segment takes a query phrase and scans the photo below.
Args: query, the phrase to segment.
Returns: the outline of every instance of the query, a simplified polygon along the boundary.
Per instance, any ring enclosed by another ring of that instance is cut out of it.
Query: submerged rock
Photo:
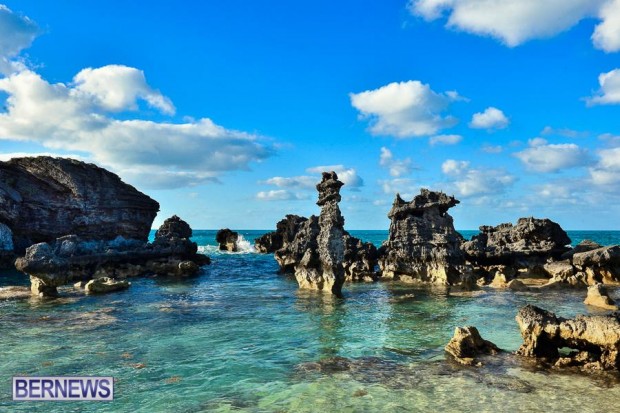
[[[442,193],[422,189],[420,194],[410,202],[406,202],[397,194],[391,210],[388,215],[391,221],[388,239],[379,250],[379,263],[383,278],[392,278],[407,281],[419,281],[445,285],[452,285],[462,283],[476,284],[467,268],[461,248],[462,236],[454,229],[453,220],[447,211],[459,203],[455,198]]]
[[[59,237],[69,234],[74,234],[86,240],[111,240],[119,236],[129,239],[146,241],[153,221],[159,209],[158,203],[121,180],[117,175],[91,164],[69,159],[46,157],[13,158],[7,162],[0,162],[0,221],[8,226],[12,232],[15,250],[19,255],[28,247],[36,243],[52,241]]]
[[[223,251],[236,252],[238,251],[237,241],[239,237],[238,233],[227,228],[223,229],[217,230],[216,237],[216,241],[219,245],[219,249]]]
[[[340,189],[344,184],[338,180],[336,172],[324,172],[321,181],[317,186],[319,197],[317,204],[322,208],[319,217],[311,216],[308,220],[289,215],[280,231],[284,246],[274,253],[281,270],[286,271],[292,269],[300,287],[329,292],[341,297],[341,289],[346,279],[361,279],[374,277],[376,262],[376,249],[372,244],[364,243],[350,235],[344,228],[344,219],[338,205],[341,199]],[[291,241],[289,241],[292,230],[296,231]]]
[[[567,319],[559,317],[552,313],[531,305],[528,305],[520,309],[516,317],[524,342],[517,352],[519,355],[539,358],[558,367],[576,366],[592,370],[618,370],[620,366],[620,313],[603,316],[588,316],[580,315],[573,319]],[[560,356],[559,348],[569,348],[575,350],[566,356]]]
[[[192,235],[188,225],[177,217],[172,217],[164,222],[153,243],[119,237],[111,241],[89,241],[73,235],[58,238],[52,243],[38,243],[28,248],[24,257],[18,258],[16,262],[16,269],[30,275],[32,294],[40,296],[57,296],[57,287],[68,283],[106,277],[120,279],[151,274],[166,276],[190,276],[198,273],[201,265],[206,265],[210,263],[209,257],[197,253],[197,245],[182,235]],[[175,226],[180,230],[169,230]]]
[[[31,292],[28,287],[20,286],[7,286],[5,287],[0,287],[0,300],[15,299],[22,299],[31,297]]]
[[[489,341],[483,339],[480,335],[476,327],[470,326],[464,327],[456,327],[454,336],[446,346],[445,351],[454,357],[457,362],[467,365],[482,365],[475,358],[479,355],[495,355],[501,351],[496,345]]]
[[[609,296],[606,288],[601,284],[596,284],[588,287],[587,296],[585,300],[584,299],[584,304],[601,308],[614,311],[619,309],[615,302]]]
[[[546,263],[548,259],[557,259],[570,248],[566,247],[572,242],[564,230],[556,223],[548,219],[520,218],[515,226],[510,223],[501,224],[495,227],[481,225],[479,234],[463,244],[463,249],[468,261],[477,266],[498,265],[498,264],[511,266],[517,268],[530,268]]]
[[[106,293],[124,290],[130,287],[131,283],[125,280],[117,280],[112,278],[106,277],[102,277],[91,280],[87,282],[84,288],[87,293],[98,294]]]
[[[290,214],[276,224],[276,231],[265,234],[254,241],[256,251],[260,253],[274,253],[278,250],[287,247],[294,239],[301,226],[308,218]]]

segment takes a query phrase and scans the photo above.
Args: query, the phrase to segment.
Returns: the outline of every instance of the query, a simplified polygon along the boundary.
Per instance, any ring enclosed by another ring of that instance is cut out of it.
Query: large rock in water
[[[384,278],[392,278],[407,281],[418,281],[446,285],[470,283],[469,275],[461,248],[462,236],[454,229],[453,220],[447,211],[459,203],[454,197],[438,192],[423,189],[412,201],[406,202],[397,194],[388,216],[391,221],[388,239],[379,250],[379,264]]]
[[[573,319],[567,319],[559,317],[552,313],[531,305],[528,305],[520,309],[516,317],[524,342],[517,352],[518,355],[540,358],[559,367],[570,366],[578,366],[586,369],[607,370],[620,370],[620,312],[605,316],[588,316],[580,315]],[[575,350],[566,356],[560,356],[559,348],[569,348]]]
[[[118,176],[95,165],[69,159],[46,157],[13,158],[7,162],[0,162],[0,222],[6,224],[12,231],[16,252],[21,253],[30,245],[41,242],[48,242],[71,233],[87,240],[111,240],[119,236],[126,238],[146,241],[153,221],[159,209],[159,203],[122,181]]]
[[[199,273],[200,266],[211,263],[208,257],[197,253],[197,245],[189,239],[192,232],[188,224],[175,216],[165,221],[157,233],[153,243],[119,237],[111,241],[91,241],[72,235],[59,238],[51,243],[39,243],[27,248],[25,256],[16,260],[16,268],[30,276],[32,294],[40,296],[57,296],[57,287],[69,283],[107,277],[122,280],[131,277],[153,274],[167,276],[190,276]]]
[[[287,247],[294,239],[301,226],[308,218],[290,214],[276,224],[276,231],[267,233],[255,240],[255,248],[258,253],[274,253],[278,250]]]
[[[495,344],[482,338],[476,327],[470,326],[464,327],[456,327],[454,336],[446,346],[445,351],[454,357],[457,362],[466,365],[480,365],[481,363],[475,360],[478,355],[494,355],[502,351]]]
[[[344,220],[338,205],[341,199],[340,189],[343,185],[335,172],[323,172],[321,181],[317,186],[319,197],[317,204],[322,208],[319,217],[313,216],[306,220],[287,216],[286,229],[281,231],[283,238],[283,247],[275,252],[275,257],[282,271],[293,270],[300,288],[315,289],[341,296],[342,286],[346,279],[363,279],[374,275],[376,263],[376,249],[372,244],[364,243],[350,235],[344,228]],[[292,241],[288,241],[288,229],[296,230]]]
[[[495,227],[481,225],[479,234],[463,244],[463,250],[471,263],[484,266],[501,264],[516,267],[531,267],[544,264],[548,259],[557,259],[571,248],[567,247],[571,242],[565,231],[556,223],[548,219],[520,218],[515,226],[510,223],[501,224]]]
[[[223,229],[217,230],[216,237],[216,241],[219,245],[219,249],[223,251],[237,252],[238,248],[237,242],[239,237],[238,233],[227,228]]]

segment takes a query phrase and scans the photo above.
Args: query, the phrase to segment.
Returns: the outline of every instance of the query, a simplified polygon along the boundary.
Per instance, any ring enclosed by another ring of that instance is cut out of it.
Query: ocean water
[[[344,300],[317,293],[299,291],[293,278],[277,274],[277,266],[272,256],[253,253],[250,241],[265,231],[240,231],[248,242],[241,253],[218,252],[214,241],[215,231],[195,231],[194,239],[214,261],[197,277],[185,280],[150,278],[133,279],[130,290],[103,296],[85,296],[68,287],[61,291],[63,298],[51,300],[0,301],[0,412],[11,412],[329,412],[435,411],[524,412],[538,411],[585,412],[615,411],[620,399],[620,385],[616,376],[600,375],[587,376],[541,369],[533,365],[513,361],[489,362],[480,368],[461,367],[446,359],[443,349],[457,326],[474,325],[488,339],[507,351],[515,351],[522,342],[514,318],[519,307],[531,302],[566,317],[593,311],[583,305],[584,291],[529,292],[521,293],[488,290],[464,296],[449,296],[444,289],[413,287],[398,283],[346,284]],[[11,377],[17,375],[96,375],[116,377],[114,402],[12,402],[11,397]],[[620,242],[620,232],[582,232],[569,232],[575,244],[586,237],[607,245]],[[379,245],[386,237],[386,231],[351,231],[355,235]],[[28,284],[24,276],[9,272],[0,275],[0,285]],[[619,292],[613,289],[611,297],[620,298]]]

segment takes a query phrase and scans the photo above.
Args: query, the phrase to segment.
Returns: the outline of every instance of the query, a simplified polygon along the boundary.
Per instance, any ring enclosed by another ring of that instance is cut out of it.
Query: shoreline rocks
[[[217,230],[216,237],[216,241],[219,245],[219,249],[222,251],[237,252],[238,248],[237,242],[239,237],[238,233],[227,228],[223,229]]]
[[[475,284],[469,268],[465,267],[465,257],[461,250],[462,236],[454,229],[453,220],[447,211],[459,203],[455,198],[442,193],[423,189],[411,202],[406,202],[397,194],[388,216],[391,220],[388,239],[379,250],[379,264],[383,278],[414,282],[427,282],[435,284],[448,285],[464,284],[469,285]]]
[[[255,246],[255,250],[260,253],[274,253],[278,250],[286,247],[293,241],[295,236],[299,230],[301,225],[307,220],[307,218],[291,214],[290,214],[276,224],[276,231],[267,233],[260,237],[254,240]]]
[[[112,240],[119,236],[129,239],[146,241],[154,218],[159,210],[159,203],[124,182],[116,175],[98,166],[71,159],[46,157],[27,157],[25,158],[14,158],[6,162],[0,162],[0,222],[11,229],[15,253],[22,254],[28,246],[41,242],[50,242],[59,237],[69,234],[74,234],[86,240]]]
[[[502,351],[493,343],[482,338],[476,327],[470,326],[464,327],[456,327],[453,337],[445,347],[445,351],[452,356],[459,363],[465,365],[473,365],[480,366],[482,363],[476,360],[476,357],[480,355],[495,355]]]
[[[584,304],[608,310],[617,311],[619,308],[613,300],[609,296],[607,290],[603,284],[596,284],[588,287],[586,300],[584,300]]]

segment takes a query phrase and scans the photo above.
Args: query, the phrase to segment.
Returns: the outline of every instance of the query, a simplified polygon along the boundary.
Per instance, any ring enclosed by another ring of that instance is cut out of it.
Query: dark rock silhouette
[[[495,344],[482,338],[476,327],[470,326],[464,327],[456,327],[454,336],[446,346],[445,351],[454,357],[457,362],[466,365],[482,365],[475,358],[480,355],[495,355],[501,351]]]
[[[216,241],[219,245],[219,249],[223,251],[236,252],[238,251],[237,240],[238,242],[239,235],[238,233],[227,228],[223,229],[217,230],[216,237]]]
[[[300,227],[303,222],[307,221],[307,218],[290,214],[276,224],[276,231],[267,233],[255,240],[255,248],[258,253],[273,253],[280,249],[285,248],[292,242]]]

